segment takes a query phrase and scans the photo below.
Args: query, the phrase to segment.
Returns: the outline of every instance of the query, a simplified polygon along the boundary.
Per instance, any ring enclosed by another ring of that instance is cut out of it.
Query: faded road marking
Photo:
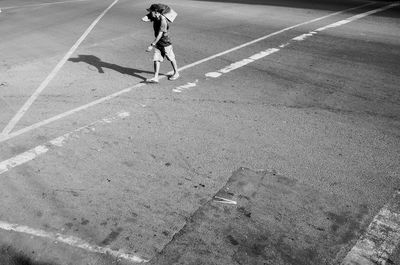
[[[143,82],[134,86],[127,88],[115,93],[84,105],[74,109],[55,116],[46,120],[24,128],[20,130],[13,133],[5,134],[0,134],[0,143],[22,134],[30,131],[52,122],[68,116],[77,112],[111,99],[121,95],[130,92],[134,88],[136,88],[145,85]],[[362,5],[337,12],[301,23],[283,29],[243,44],[230,49],[220,53],[216,54],[195,62],[179,68],[180,72],[184,70],[224,55],[242,48],[253,44],[292,29],[324,19],[333,16],[368,6],[375,3],[368,3],[363,5]],[[165,76],[161,76],[160,79],[164,77]],[[171,72],[167,74],[173,74]]]
[[[185,66],[179,69],[179,70],[183,70],[205,62],[216,58],[229,53],[245,47],[256,43],[271,37],[298,27],[302,26],[328,18],[332,16],[338,15],[347,12],[352,11],[358,9],[374,4],[375,3],[368,3],[363,5],[351,8],[324,16],[311,20],[291,26],[283,29],[264,36],[259,38],[243,44],[222,52],[208,57],[193,63]]]
[[[228,73],[234,70],[244,66],[250,63],[260,59],[276,52],[280,50],[281,49],[275,48],[271,48],[266,50],[259,53],[255,54],[250,57],[234,63],[226,67],[215,72],[206,73],[205,76],[208,77],[216,78],[222,75],[223,74]]]
[[[391,210],[391,208],[397,209],[396,208],[400,202],[400,192],[396,192],[392,202],[382,208],[378,214],[374,218],[364,235],[359,239],[355,245],[343,260],[342,265],[360,265],[393,264],[390,260],[391,255],[395,249],[400,243],[400,214]]]
[[[89,0],[75,0],[71,1],[67,1],[53,2],[49,3],[33,4],[26,5],[14,6],[1,7],[0,9],[5,10],[9,9],[22,8],[34,7],[41,6],[45,6],[57,4],[73,3],[76,2],[91,1]]]
[[[217,78],[223,74],[228,73],[234,70],[265,57],[272,54],[289,45],[294,41],[303,41],[308,38],[315,35],[319,32],[323,31],[327,29],[338,27],[357,20],[365,17],[369,15],[389,9],[396,6],[400,5],[400,3],[394,3],[389,5],[360,14],[351,17],[328,25],[317,29],[308,33],[302,34],[296,37],[292,38],[292,40],[286,43],[279,46],[279,48],[270,48],[266,50],[253,55],[250,57],[234,63],[226,67],[215,72],[210,72],[205,74],[206,77]]]
[[[129,112],[119,112],[116,116],[109,118],[105,118],[94,122],[88,125],[79,128],[71,132],[65,134],[52,140],[45,144],[37,146],[25,152],[15,156],[9,159],[0,162],[0,174],[4,173],[13,168],[28,162],[43,154],[47,153],[51,149],[57,147],[62,147],[67,139],[72,137],[76,137],[78,132],[89,130],[94,130],[94,126],[102,124],[110,123],[118,119],[122,119],[129,116]]]
[[[187,84],[180,86],[179,86],[172,90],[173,92],[180,93],[184,90],[187,90],[188,89],[196,86],[198,82],[197,78],[194,82],[188,82]]]
[[[84,40],[100,20],[119,0],[115,0],[112,4],[107,7],[92,23],[83,34],[59,62],[56,66],[47,77],[30,97],[20,109],[7,125],[4,129],[2,133],[3,135],[7,135],[15,126],[19,121],[34,102],[40,94],[47,86],[56,75],[70,57]]]
[[[74,247],[83,249],[90,252],[111,255],[117,258],[122,258],[130,261],[136,263],[145,263],[149,261],[134,255],[130,254],[120,251],[113,250],[109,248],[92,245],[79,238],[73,236],[69,236],[58,233],[53,233],[35,229],[30,227],[16,224],[11,224],[6,222],[0,221],[0,229],[8,231],[12,231],[29,235],[43,238],[47,238],[51,240],[60,242]]]

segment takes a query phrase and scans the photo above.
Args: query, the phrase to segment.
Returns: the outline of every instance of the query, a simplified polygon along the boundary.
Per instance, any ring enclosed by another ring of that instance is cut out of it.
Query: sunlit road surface
[[[152,54],[144,52],[153,39],[152,25],[141,21],[151,2],[120,0],[18,1],[2,0],[0,7],[0,264],[64,265],[109,264],[400,264],[400,197],[398,193],[400,165],[400,23],[398,2],[346,1],[231,0],[197,1],[172,0],[167,3],[179,14],[170,31],[181,75],[177,81],[169,81],[166,77],[172,69],[168,61],[162,63],[160,84],[149,84],[144,81],[153,76]]]

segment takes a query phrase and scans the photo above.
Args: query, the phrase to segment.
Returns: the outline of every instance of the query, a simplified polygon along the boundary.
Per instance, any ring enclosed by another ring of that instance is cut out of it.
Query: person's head
[[[159,19],[161,15],[162,10],[161,7],[157,4],[153,4],[149,7],[151,8],[146,9],[151,15],[154,19],[155,18]]]

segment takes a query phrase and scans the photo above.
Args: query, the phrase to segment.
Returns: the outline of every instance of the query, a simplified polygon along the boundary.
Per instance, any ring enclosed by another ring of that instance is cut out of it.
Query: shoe
[[[169,79],[169,80],[174,81],[172,80],[176,80],[180,77],[179,73],[177,73],[175,74],[170,76]]]
[[[151,83],[158,83],[159,81],[160,80],[156,77],[151,78],[147,79],[146,78],[146,82]]]

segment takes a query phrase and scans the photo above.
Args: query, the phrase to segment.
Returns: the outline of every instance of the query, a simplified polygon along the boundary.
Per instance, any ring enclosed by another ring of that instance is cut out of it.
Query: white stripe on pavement
[[[40,127],[49,123],[60,119],[90,107],[109,100],[118,96],[129,92],[133,89],[144,85],[146,84],[141,83],[134,86],[127,88],[115,93],[79,107],[74,109],[55,116],[46,120],[24,128],[13,133],[0,134],[0,143],[27,132]],[[220,53],[216,54],[195,62],[179,68],[180,72],[181,71],[216,58],[226,54],[266,39],[292,29],[308,24],[330,17],[361,8],[374,4],[375,3],[368,3],[363,5],[351,8],[324,16],[301,23],[291,26],[251,41],[235,47]],[[163,78],[164,76],[159,77]]]
[[[351,8],[341,11],[337,12],[321,17],[301,23],[280,30],[264,36],[254,40],[235,47],[225,51],[208,57],[193,63],[185,66],[179,69],[179,70],[183,70],[216,58],[231,52],[245,47],[261,41],[289,30],[302,26],[328,18],[332,16],[338,15],[347,12],[362,8],[371,5],[375,3],[368,3],[363,5]]]
[[[134,255],[130,254],[120,251],[113,250],[109,248],[92,245],[79,238],[73,236],[69,236],[58,233],[52,233],[41,230],[36,229],[21,225],[8,223],[6,222],[0,221],[0,229],[8,231],[12,231],[27,234],[33,236],[50,239],[54,241],[62,242],[63,243],[74,247],[83,249],[90,252],[111,255],[117,258],[122,258],[130,261],[136,263],[145,263],[149,261]]]
[[[374,265],[378,264],[382,265],[389,264],[393,264],[389,259],[394,250],[400,243],[400,213],[397,213],[390,210],[391,206],[390,203],[382,208],[378,214],[376,215],[364,234],[346,256],[342,262],[342,265]],[[400,201],[400,194],[398,191],[394,197],[392,205],[397,205]]]
[[[9,9],[22,8],[32,7],[41,6],[46,6],[60,4],[65,4],[78,2],[89,1],[91,0],[75,0],[73,1],[67,1],[53,2],[49,3],[35,4],[28,5],[14,6],[10,6],[0,7],[0,9],[5,10]]]
[[[107,7],[92,23],[83,34],[65,55],[47,77],[30,97],[20,109],[7,125],[4,129],[2,133],[3,135],[7,135],[15,126],[23,116],[40,94],[47,86],[56,75],[70,57],[84,40],[100,20],[119,0],[115,0],[112,4]]]
[[[105,118],[94,122],[88,125],[79,128],[71,132],[65,134],[52,140],[45,144],[37,146],[25,152],[15,156],[9,159],[0,162],[0,175],[8,171],[13,168],[28,162],[36,158],[41,155],[47,153],[51,149],[57,147],[62,147],[67,139],[72,137],[76,137],[78,132],[93,129],[95,125],[110,123],[118,119],[122,119],[129,116],[129,112],[119,112],[116,116],[109,118]]]
[[[266,50],[259,53],[255,54],[250,57],[234,63],[226,67],[215,72],[206,73],[205,76],[215,78],[219,77],[223,74],[225,74],[244,66],[250,63],[260,59],[276,52],[280,50],[281,49],[275,48],[271,48]]]
[[[0,7],[1,10],[6,10],[10,9],[23,8],[34,7],[41,6],[45,6],[57,4],[73,3],[76,2],[91,1],[89,0],[74,0],[72,1],[66,1],[54,2],[48,3],[34,4],[24,5],[16,6],[12,6]]]
[[[357,20],[365,17],[369,15],[389,9],[396,6],[400,5],[400,3],[394,3],[386,6],[356,15],[351,17],[328,25],[317,29],[308,33],[302,34],[296,37],[292,38],[292,41],[303,41],[310,37],[315,35],[319,32],[321,32],[327,29],[338,27]],[[280,50],[279,48],[271,48],[260,52],[240,61],[233,63],[230,65],[215,72],[210,72],[205,74],[206,77],[216,78],[222,75],[244,66],[255,61],[263,58],[276,52]],[[293,43],[290,41],[286,43],[279,46],[281,48],[285,47]]]

